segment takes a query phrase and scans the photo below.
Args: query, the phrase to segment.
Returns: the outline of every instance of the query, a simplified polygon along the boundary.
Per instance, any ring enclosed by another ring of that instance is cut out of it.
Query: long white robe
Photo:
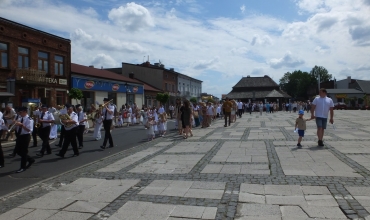
[[[101,139],[101,129],[103,124],[102,122],[102,118],[98,119],[96,119],[94,129],[94,133],[93,138],[98,140]]]
[[[58,134],[57,132],[58,128],[59,127],[55,124],[52,124],[49,136],[49,139],[56,139]]]

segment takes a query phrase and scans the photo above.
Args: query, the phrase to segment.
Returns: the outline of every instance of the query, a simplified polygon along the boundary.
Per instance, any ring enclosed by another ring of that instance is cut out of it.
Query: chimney
[[[89,67],[94,68],[94,65],[90,65]]]
[[[134,79],[134,73],[130,72],[132,73],[129,73],[129,78]]]

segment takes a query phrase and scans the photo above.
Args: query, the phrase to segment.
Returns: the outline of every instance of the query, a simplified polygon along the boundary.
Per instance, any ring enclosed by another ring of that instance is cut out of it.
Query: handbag
[[[199,117],[198,111],[194,111],[193,115],[195,119],[196,118],[200,118]]]

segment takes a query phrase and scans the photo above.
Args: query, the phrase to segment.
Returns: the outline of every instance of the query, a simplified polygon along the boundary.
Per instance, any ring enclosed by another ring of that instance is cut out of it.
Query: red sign
[[[136,93],[138,91],[138,87],[136,86],[134,86],[133,89],[133,93]]]
[[[112,87],[112,91],[116,91],[119,90],[119,86],[120,88],[119,84],[113,84]]]
[[[86,81],[84,86],[86,89],[90,89],[94,87],[95,83],[94,81]]]

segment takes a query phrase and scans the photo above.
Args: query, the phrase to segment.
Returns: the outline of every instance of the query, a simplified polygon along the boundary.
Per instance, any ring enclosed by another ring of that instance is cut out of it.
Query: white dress
[[[121,113],[118,118],[117,123],[116,125],[119,126],[123,126],[123,118]]]
[[[103,122],[102,124],[103,118],[103,117],[100,118],[95,120],[94,134],[93,137],[94,138],[97,140],[101,139],[101,130],[100,132]]]
[[[155,122],[153,126],[154,132],[158,131],[158,124],[157,126],[158,122],[158,115],[155,111],[153,115],[154,115],[154,122]]]

